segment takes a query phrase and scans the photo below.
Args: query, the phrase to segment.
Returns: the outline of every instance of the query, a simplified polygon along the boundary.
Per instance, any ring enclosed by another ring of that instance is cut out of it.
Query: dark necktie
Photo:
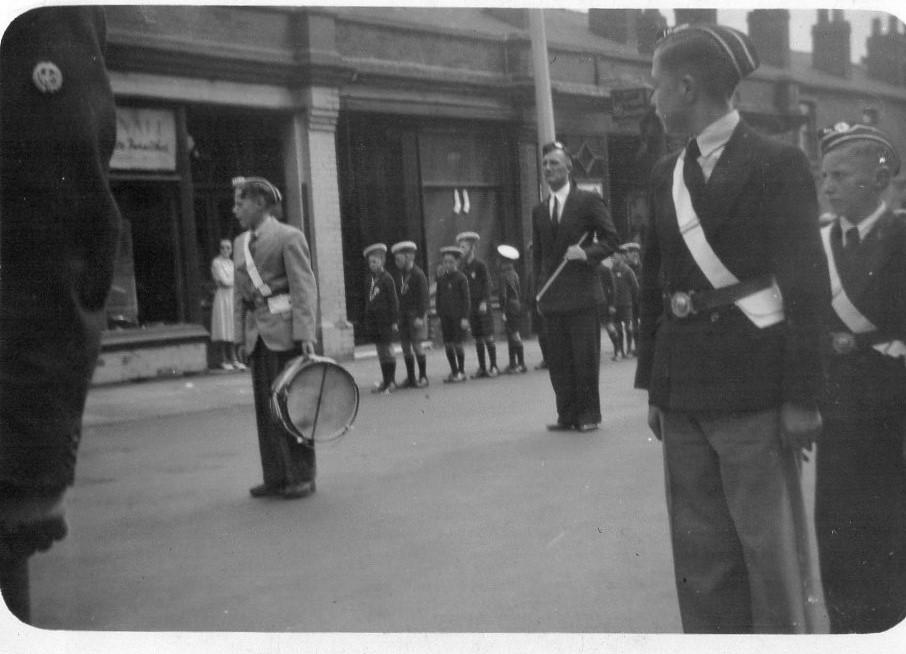
[[[685,156],[683,170],[683,178],[693,202],[693,206],[700,206],[704,197],[706,182],[703,171],[697,159],[702,155],[696,140],[692,139],[688,144],[685,151]]]
[[[557,196],[555,195],[553,199],[553,206],[551,212],[551,219],[554,226],[557,226],[559,221],[559,205]]]

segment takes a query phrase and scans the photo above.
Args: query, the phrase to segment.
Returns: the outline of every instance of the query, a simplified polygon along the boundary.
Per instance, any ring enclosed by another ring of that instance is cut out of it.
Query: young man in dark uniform
[[[441,247],[442,263],[436,282],[436,309],[440,322],[446,356],[452,373],[445,379],[445,383],[458,383],[466,380],[464,372],[464,353],[463,342],[469,329],[469,321],[470,301],[468,280],[458,268],[462,253],[461,249],[456,246]]]
[[[824,192],[836,216],[821,232],[828,261],[833,299],[825,313],[828,382],[826,396],[821,406],[824,428],[818,446],[816,466],[816,530],[825,598],[832,633],[871,632],[885,631],[906,617],[906,467],[903,449],[906,423],[906,220],[893,214],[881,198],[900,167],[899,156],[886,134],[874,127],[841,123],[826,131],[821,142]]]
[[[527,371],[524,362],[524,349],[520,331],[523,316],[520,279],[513,263],[519,259],[519,252],[514,247],[507,245],[500,245],[497,249],[501,258],[500,271],[499,300],[508,343],[508,351],[509,365],[504,371],[508,374],[523,373]]]
[[[612,258],[608,261],[602,262],[598,268],[599,276],[604,296],[604,300],[599,309],[599,316],[600,322],[611,341],[613,350],[612,361],[617,361],[622,350],[622,332],[617,328],[616,317],[617,312],[615,304],[616,284],[612,268],[613,262]]]
[[[806,592],[808,574],[806,532],[797,462],[821,429],[817,402],[822,389],[820,317],[829,298],[827,268],[819,236],[817,198],[808,160],[798,148],[761,136],[742,122],[733,102],[735,87],[758,66],[757,55],[745,34],[722,26],[699,24],[676,28],[656,45],[653,61],[654,104],[669,133],[689,139],[686,149],[661,159],[653,169],[649,192],[652,219],[642,249],[641,319],[636,387],[649,391],[649,427],[663,445],[675,573],[683,629],[688,632],[807,632],[811,628]]]
[[[391,246],[391,251],[394,256],[396,265],[393,275],[399,300],[399,327],[400,341],[407,373],[406,379],[398,388],[426,387],[429,383],[426,373],[426,357],[422,344],[428,335],[427,314],[429,303],[428,281],[425,274],[415,262],[417,247],[415,241],[401,241]],[[416,361],[418,365],[418,379],[415,375]]]
[[[0,240],[0,590],[12,613],[27,624],[30,620],[28,559],[37,551],[44,551],[67,533],[65,493],[73,484],[85,402],[106,325],[105,303],[113,275],[121,219],[108,183],[108,168],[116,137],[115,101],[105,65],[106,23],[101,7],[43,7],[21,14],[6,28],[0,47],[0,158],[2,165]]]
[[[293,439],[273,417],[270,410],[272,384],[288,362],[300,354],[315,354],[317,290],[308,244],[302,231],[278,220],[275,215],[283,196],[272,183],[261,177],[240,177],[233,180],[234,196],[233,212],[244,231],[235,239],[233,256],[235,269],[234,304],[235,335],[240,359],[250,363],[263,477],[263,483],[249,489],[252,497],[281,496],[287,499],[302,498],[315,492],[316,458],[313,444],[300,443]]]
[[[375,243],[365,248],[363,253],[368,262],[369,271],[366,281],[366,304],[364,314],[364,324],[367,337],[375,343],[377,355],[383,379],[374,385],[371,392],[381,394],[390,394],[395,388],[396,361],[393,346],[393,339],[398,330],[399,303],[393,278],[384,268],[386,258],[387,246],[382,243]]]
[[[496,377],[499,373],[496,361],[496,349],[493,320],[490,301],[490,276],[487,264],[477,257],[477,249],[480,236],[477,232],[467,231],[457,235],[456,240],[463,253],[460,269],[468,280],[471,302],[469,320],[471,333],[474,340],[479,367],[471,378],[481,378]],[[488,362],[485,356],[487,351]]]

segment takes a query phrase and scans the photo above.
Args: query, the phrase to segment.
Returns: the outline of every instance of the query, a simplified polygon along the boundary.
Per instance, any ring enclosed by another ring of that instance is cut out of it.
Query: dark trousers
[[[832,633],[864,633],[885,631],[906,617],[906,470],[902,451],[905,425],[903,416],[862,415],[845,420],[826,419],[818,445],[816,465],[816,528],[822,579]]]
[[[569,425],[596,423],[601,423],[599,388],[600,342],[600,327],[597,307],[568,314],[552,314],[544,316],[545,338],[545,357],[556,399],[558,422]]]
[[[661,426],[663,445],[668,513],[670,521],[676,583],[683,628],[688,633],[806,633],[810,628],[806,583],[812,566],[808,557],[807,528],[795,452],[781,446],[778,409],[736,414],[663,411]]]
[[[250,362],[260,451],[264,483],[270,487],[277,488],[314,480],[316,471],[315,447],[299,443],[287,433],[271,414],[270,407],[271,385],[288,361],[300,355],[300,351],[296,349],[285,351],[273,351],[267,348],[260,337],[250,357]]]

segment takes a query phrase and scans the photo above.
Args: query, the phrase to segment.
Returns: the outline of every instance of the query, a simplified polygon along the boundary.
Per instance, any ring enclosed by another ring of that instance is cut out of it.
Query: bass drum
[[[351,428],[356,417],[359,404],[359,389],[352,375],[344,368],[328,357],[309,355],[295,358],[289,361],[272,385],[271,394],[271,411],[273,416],[291,436],[301,443],[325,442],[338,439]]]

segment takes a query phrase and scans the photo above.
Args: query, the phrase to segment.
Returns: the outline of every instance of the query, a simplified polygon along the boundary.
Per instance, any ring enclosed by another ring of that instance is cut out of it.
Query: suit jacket
[[[285,351],[293,349],[296,342],[317,340],[316,323],[317,286],[311,265],[310,251],[306,239],[300,230],[270,217],[260,224],[252,255],[262,281],[270,287],[273,295],[288,293],[291,299],[291,311],[271,314],[266,302],[253,284],[248,272],[244,250],[245,232],[234,240],[235,281],[234,297],[235,337],[238,343],[244,342],[249,354],[253,349],[259,336],[270,350]]]
[[[532,210],[533,237],[533,275],[537,294],[563,260],[568,247],[577,243],[584,234],[588,235],[582,247],[588,257],[587,261],[574,260],[567,263],[560,274],[541,298],[538,309],[545,314],[570,313],[595,307],[604,302],[597,266],[618,247],[618,237],[612,220],[601,198],[597,194],[579,189],[573,185],[562,208],[560,220],[555,232],[549,212],[549,195]]]
[[[108,165],[115,142],[115,106],[104,60],[105,24],[103,9],[82,7],[53,7],[32,10],[17,17],[4,33],[0,50],[0,94],[2,183],[2,217],[0,227],[0,489],[11,486],[24,493],[49,494],[60,492],[72,483],[85,399],[100,347],[100,334],[106,326],[105,300],[112,281],[121,218],[108,184]],[[59,86],[37,87],[32,74],[40,62],[54,64],[60,72]]]
[[[653,168],[649,193],[652,220],[643,245],[639,343],[636,388],[648,389],[650,404],[676,410],[758,411],[787,401],[814,407],[821,393],[821,317],[830,298],[827,267],[818,226],[818,206],[812,174],[804,154],[796,148],[761,136],[741,122],[730,138],[707,183],[703,197],[692,200],[707,239],[720,260],[741,282],[772,273],[782,293],[786,317],[784,322],[759,330],[734,304],[678,321],[665,314],[664,294],[712,289],[690,254],[680,234],[671,191],[674,166],[681,152],[666,156]]]
[[[830,240],[838,272],[847,295],[860,312],[872,321],[886,341],[898,339],[906,343],[906,219],[887,210],[859,245],[853,258],[844,257],[839,222],[831,228]],[[906,366],[903,359],[884,356],[866,344],[850,355],[837,355],[827,346],[827,392],[821,407],[826,418],[857,418],[861,415],[906,414]],[[829,333],[850,331],[829,305],[825,312],[826,346],[830,343]]]

